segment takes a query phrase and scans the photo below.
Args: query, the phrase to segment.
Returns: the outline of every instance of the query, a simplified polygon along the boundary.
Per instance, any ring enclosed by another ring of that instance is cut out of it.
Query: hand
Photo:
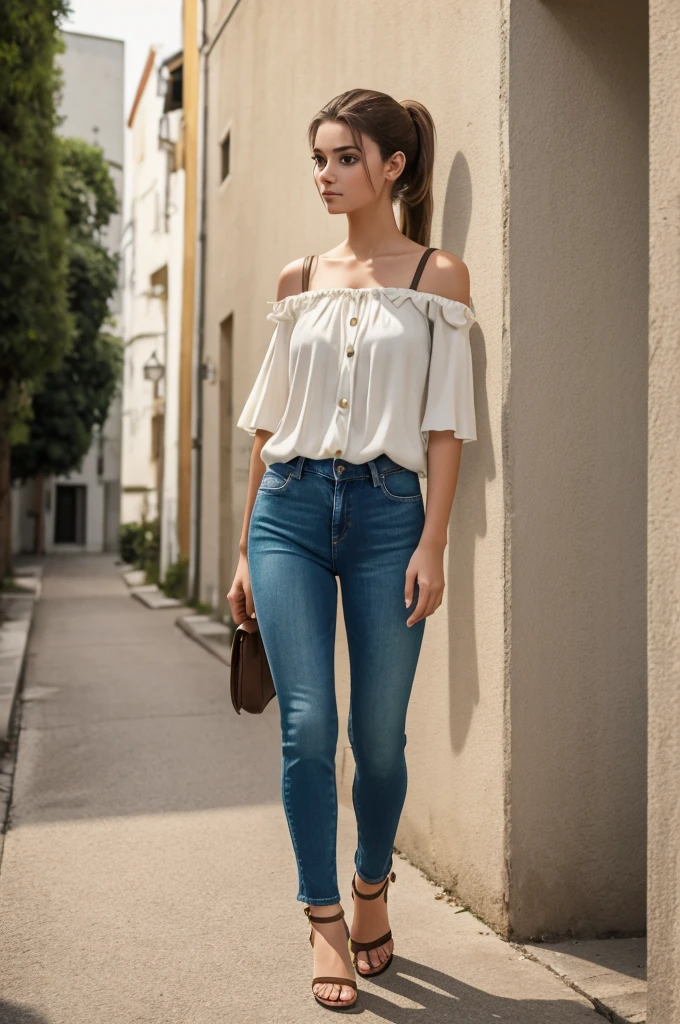
[[[421,619],[430,615],[441,605],[445,587],[443,561],[444,547],[421,542],[413,553],[406,572],[405,597],[406,608],[412,604],[416,578],[418,582],[419,598],[415,609],[405,624],[410,627]]]
[[[249,618],[256,618],[250,582],[249,569],[246,555],[241,553],[233,582],[230,590],[226,595],[230,605],[233,620],[237,625]]]

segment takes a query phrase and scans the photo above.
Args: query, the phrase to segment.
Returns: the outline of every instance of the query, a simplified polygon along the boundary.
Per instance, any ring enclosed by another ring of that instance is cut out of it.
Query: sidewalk
[[[262,716],[235,716],[229,698],[227,668],[176,628],[177,610],[152,612],[131,599],[111,557],[90,556],[48,560],[30,643],[12,818],[0,871],[0,1024],[194,1024],[303,1024],[330,1019],[311,994],[312,955],[302,903],[296,901],[297,875],[280,798],[279,708],[274,700]],[[594,1024],[605,1019],[547,968],[524,957],[469,914],[434,898],[440,891],[403,859],[395,858],[397,881],[390,891],[391,924],[396,938],[394,967],[373,982],[359,978],[362,1021],[398,1024]],[[343,904],[351,921],[350,883],[355,837],[353,813],[340,806],[338,849]]]

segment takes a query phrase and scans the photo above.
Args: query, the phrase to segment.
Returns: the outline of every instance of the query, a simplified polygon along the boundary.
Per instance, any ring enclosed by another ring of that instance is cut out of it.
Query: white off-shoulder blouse
[[[384,453],[403,466],[426,476],[429,430],[450,430],[465,442],[476,439],[472,360],[469,332],[476,315],[466,304],[437,295],[408,288],[378,286],[361,288],[333,288],[305,291],[274,302],[267,318],[276,325],[260,370],[236,425],[254,436],[257,428],[274,432],[261,449],[261,457],[266,466],[301,455],[314,459],[341,457],[351,463],[363,464]]]

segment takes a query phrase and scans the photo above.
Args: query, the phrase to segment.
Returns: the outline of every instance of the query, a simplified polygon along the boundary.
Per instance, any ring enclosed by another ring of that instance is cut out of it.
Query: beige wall
[[[512,870],[510,926],[518,934],[592,934],[645,928],[646,701],[646,563],[648,139],[647,3],[643,2],[512,3],[510,29],[509,353],[510,381],[506,402],[509,603],[507,608],[511,715],[510,853]]]
[[[342,239],[347,221],[329,216],[315,190],[305,134],[310,117],[332,96],[359,83],[393,94],[398,99],[417,97],[430,107],[439,132],[435,185],[436,212],[432,243],[462,254],[471,268],[475,307],[483,327],[473,332],[479,441],[465,453],[447,552],[448,581],[444,604],[428,622],[408,720],[409,791],[397,843],[430,874],[455,887],[492,923],[504,926],[503,582],[499,571],[503,548],[503,502],[500,466],[502,275],[502,191],[498,104],[502,38],[497,12],[490,5],[432,3],[419,11],[417,32],[406,31],[389,4],[351,2],[318,8],[304,0],[269,6],[250,0],[238,7],[211,57],[207,350],[217,362],[220,323],[234,311],[234,414],[240,411],[262,359],[273,326],[265,319],[281,267],[292,259],[331,247]],[[204,596],[217,580],[219,523],[218,424],[217,389],[206,389],[202,585]],[[230,572],[234,570],[251,443],[245,431],[233,430],[233,505],[235,517]],[[348,702],[348,659],[339,606],[338,689],[341,722],[346,721]],[[232,130],[233,179],[218,185],[218,141],[229,126]],[[350,802],[351,759],[341,787],[341,799]],[[340,770],[349,743],[344,731],[337,746]],[[216,5],[210,13],[213,26],[220,15]],[[465,31],[461,32],[461,8],[465,6]]]
[[[680,1020],[680,861],[678,854],[680,831],[680,579],[680,476],[678,472],[680,443],[680,199],[680,9],[676,0],[653,0],[650,6],[651,182],[650,237],[649,440],[649,573],[649,854],[648,867],[649,987],[648,1024],[666,1024]]]
[[[586,4],[431,2],[419,8],[416,32],[386,3],[342,2],[322,7],[300,0],[280,5],[242,0],[210,55],[206,353],[220,368],[221,386],[206,385],[201,595],[228,590],[236,561],[251,443],[245,431],[225,429],[224,416],[237,417],[259,369],[273,327],[266,319],[280,267],[294,258],[328,249],[343,238],[347,221],[329,216],[314,189],[305,129],[314,112],[331,97],[357,83],[427,103],[438,127],[433,244],[462,255],[470,268],[478,323],[472,333],[478,439],[464,454],[446,554],[447,587],[442,607],[429,618],[407,723],[409,787],[396,845],[430,876],[450,887],[496,930],[519,937],[572,928],[580,934],[641,927],[644,902],[646,306],[646,176],[645,19],[642,5]],[[349,805],[353,762],[347,739],[348,662],[340,601],[336,666],[341,730],[338,749],[339,796]],[[232,175],[219,183],[219,142],[231,128]],[[209,36],[229,7],[212,3],[209,10]],[[220,437],[232,437],[230,458],[220,455]],[[233,313],[231,343],[221,327]]]

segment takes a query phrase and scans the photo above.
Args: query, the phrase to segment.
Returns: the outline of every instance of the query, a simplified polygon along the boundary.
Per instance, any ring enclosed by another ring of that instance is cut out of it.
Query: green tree
[[[70,343],[72,331],[67,302],[66,219],[60,199],[57,127],[60,77],[53,58],[62,48],[58,27],[70,10],[65,0],[4,0],[0,22],[0,579],[9,565],[11,526],[10,487],[10,432],[16,416],[30,409],[30,392],[46,371],[57,368]]]
[[[102,230],[119,207],[115,189],[102,149],[79,139],[69,138],[61,141],[61,196],[68,229],[68,300],[75,327],[72,345],[59,368],[46,374],[32,401],[32,415],[25,426],[25,437],[12,449],[12,477],[19,480],[50,475],[63,475],[79,468],[91,445],[94,429],[103,426],[120,377],[122,365],[122,347],[119,339],[110,334],[109,302],[116,288],[119,256],[109,252],[102,238]]]

